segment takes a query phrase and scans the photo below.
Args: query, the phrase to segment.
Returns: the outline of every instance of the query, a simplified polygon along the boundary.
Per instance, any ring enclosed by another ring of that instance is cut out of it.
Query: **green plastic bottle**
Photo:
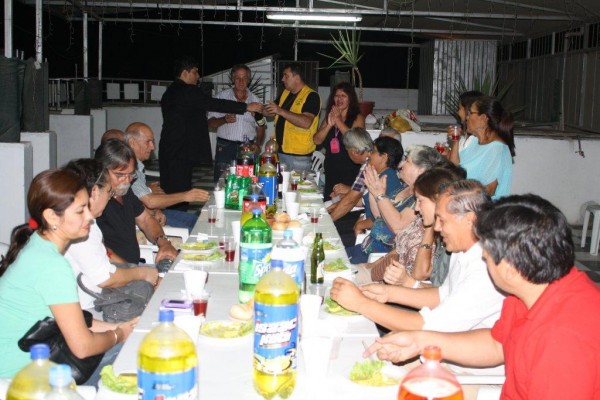
[[[49,382],[49,369],[56,364],[49,360],[49,347],[45,344],[37,344],[30,347],[31,363],[24,367],[14,376],[10,385],[7,391],[7,400],[33,400],[44,399],[46,395],[51,389]]]
[[[244,304],[253,298],[255,287],[261,277],[267,273],[271,266],[272,234],[271,228],[265,220],[261,217],[262,213],[261,209],[252,209],[252,218],[245,223],[241,229],[239,268],[239,301]]]
[[[283,399],[290,397],[295,387],[296,380],[298,329],[298,312],[299,290],[295,282],[282,268],[275,266],[256,284],[255,299],[254,368],[253,376],[255,389],[264,399],[271,399],[277,396]]]
[[[196,400],[198,395],[198,380],[197,369],[198,361],[195,346],[190,337],[173,323],[174,315],[173,310],[159,310],[159,325],[147,334],[141,342],[138,352],[138,400],[154,400],[160,398],[176,398],[180,400]]]

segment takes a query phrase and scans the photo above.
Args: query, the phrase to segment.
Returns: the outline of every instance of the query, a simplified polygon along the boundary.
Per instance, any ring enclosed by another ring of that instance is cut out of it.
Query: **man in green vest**
[[[279,144],[279,160],[293,170],[311,170],[312,154],[315,149],[313,138],[317,130],[320,108],[320,98],[317,92],[308,87],[304,82],[301,64],[297,63],[290,63],[284,67],[282,79],[285,89],[277,100],[268,104],[264,109],[266,115],[275,117],[275,129],[276,139]]]

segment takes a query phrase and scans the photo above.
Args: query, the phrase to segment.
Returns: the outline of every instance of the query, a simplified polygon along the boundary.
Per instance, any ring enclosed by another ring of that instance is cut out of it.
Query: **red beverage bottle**
[[[454,376],[440,365],[441,358],[441,351],[439,347],[435,346],[427,346],[423,351],[423,357],[425,360],[423,364],[413,369],[403,380],[400,386],[397,399],[400,400],[463,400],[462,388]]]

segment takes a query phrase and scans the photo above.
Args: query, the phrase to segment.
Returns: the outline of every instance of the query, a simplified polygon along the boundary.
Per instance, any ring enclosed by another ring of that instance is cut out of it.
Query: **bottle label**
[[[256,302],[255,307],[254,361],[254,366],[255,370],[272,375],[278,375],[295,371],[297,364],[296,353],[297,355],[298,319],[298,305],[294,304],[279,306],[268,305]]]
[[[324,278],[323,273],[323,268],[325,263],[323,259],[322,261],[319,262],[317,266],[317,280],[321,280]]]
[[[240,259],[239,270],[240,282],[247,284],[256,284],[260,279],[264,275],[270,270],[271,262],[271,251],[272,247],[271,243],[240,243]]]
[[[298,260],[290,261],[277,259],[279,260],[271,259],[271,267],[279,267],[283,269],[287,274],[291,276],[299,287],[302,287],[303,285],[305,275],[304,270],[304,260]]]
[[[246,164],[248,165],[241,164],[237,164],[236,167],[236,175],[239,176],[246,177],[250,176],[250,177],[254,176],[254,165],[252,164]]]
[[[138,371],[138,398],[141,400],[153,400],[157,399],[172,400],[196,400],[198,395],[197,386],[197,369],[194,367],[186,371],[171,373],[163,373],[149,372],[139,368]]]
[[[267,205],[273,205],[275,200],[277,197],[277,176],[267,177],[263,176],[259,176],[259,181],[263,186],[263,190],[262,188],[264,194],[267,198]]]

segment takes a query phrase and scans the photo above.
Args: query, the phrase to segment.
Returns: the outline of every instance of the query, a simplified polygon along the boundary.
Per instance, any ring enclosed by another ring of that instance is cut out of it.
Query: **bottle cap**
[[[174,318],[174,314],[173,310],[160,310],[159,313],[159,322],[173,322]]]
[[[289,229],[286,229],[283,234],[283,237],[286,238],[291,238],[293,236],[293,232]]]
[[[71,371],[71,366],[64,364],[57,364],[59,365],[52,366],[49,371],[49,382],[51,386],[58,387],[64,387],[70,385],[72,380]]]
[[[257,208],[253,208],[255,209],[252,209],[252,212],[253,216],[260,216],[262,214],[262,210]]]
[[[440,347],[432,345],[428,345],[430,346],[426,346],[423,350],[423,358],[430,360],[440,361],[442,359]]]
[[[251,194],[250,196],[252,201],[255,202],[257,202],[259,198],[259,195],[257,194]]]
[[[33,360],[41,359],[45,359],[49,358],[49,347],[47,344],[41,343],[43,344],[36,344],[30,347],[30,358]]]

